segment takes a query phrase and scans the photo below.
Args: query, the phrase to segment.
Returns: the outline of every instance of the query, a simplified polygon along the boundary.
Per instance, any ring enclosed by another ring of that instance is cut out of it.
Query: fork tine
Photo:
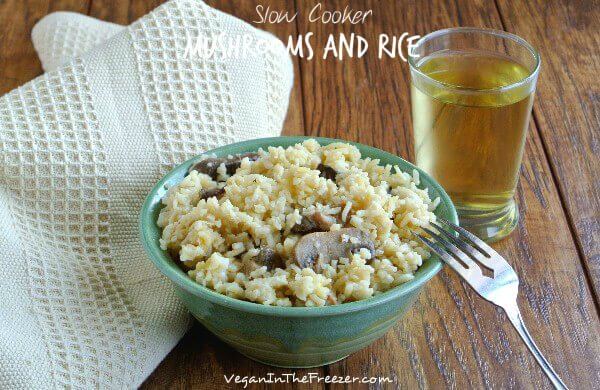
[[[496,270],[494,268],[495,263],[488,258],[488,257],[484,255],[482,257],[482,253],[475,249],[464,241],[456,237],[452,232],[448,232],[443,226],[435,222],[429,222],[433,226],[441,233],[453,244],[460,248],[464,252],[471,256],[475,261],[479,262],[486,267],[492,270]]]
[[[459,226],[440,217],[441,218],[436,218],[457,232],[458,234],[463,236],[470,240],[473,245],[473,247],[477,249],[486,256],[491,258],[492,254],[497,254],[497,252],[483,241],[465,229]]]
[[[453,257],[437,245],[432,241],[424,237],[419,234],[415,233],[416,237],[434,252],[438,255],[450,266],[458,273],[465,278],[467,274],[468,270],[462,265]]]
[[[430,229],[425,227],[422,229],[435,239],[437,243],[441,245],[449,252],[459,259],[462,263],[466,265],[468,269],[481,269],[469,256],[459,249],[452,243],[444,238],[441,234],[437,233]]]

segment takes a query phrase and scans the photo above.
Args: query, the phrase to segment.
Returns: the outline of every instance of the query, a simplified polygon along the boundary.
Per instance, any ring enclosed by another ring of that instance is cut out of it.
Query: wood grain
[[[538,84],[534,113],[550,163],[575,234],[576,241],[582,253],[596,292],[596,296],[600,296],[600,79],[598,75],[600,68],[600,5],[596,1],[542,0],[512,1],[500,0],[498,3],[506,29],[527,39],[541,54],[542,68]]]
[[[401,388],[456,387],[541,388],[549,384],[502,313],[475,295],[449,271],[432,281],[411,313],[379,342],[328,368],[328,374],[335,375],[393,376]],[[514,265],[522,280],[520,305],[529,327],[555,367],[573,387],[586,387],[597,382],[600,366],[595,358],[600,349],[591,339],[600,334],[600,325],[578,256],[544,153],[537,130],[533,124],[526,149],[518,198],[522,219],[516,232],[495,247]],[[410,128],[409,78],[407,65],[399,60],[381,60],[368,55],[360,60],[323,60],[301,61],[307,130],[311,134],[337,137],[369,144],[412,158],[412,136]],[[463,25],[501,28],[501,21],[494,3],[482,1],[431,1],[418,7],[402,2],[380,2],[352,1],[354,9],[374,8],[374,16],[367,26],[338,26],[304,23],[299,26],[299,33],[314,31],[314,42],[325,42],[327,35],[356,32],[374,43],[379,32],[423,33],[445,27]],[[332,1],[326,3],[330,9],[343,9],[347,1]],[[310,9],[315,2],[303,2],[303,9]],[[550,236],[546,232],[568,232]]]
[[[300,10],[297,23],[259,25],[282,38],[309,31],[316,33],[313,42],[323,42],[328,34],[354,31],[374,42],[377,34],[425,33],[440,28],[462,25],[504,28],[525,37],[540,50],[544,61],[517,196],[522,218],[516,232],[495,247],[508,258],[521,277],[520,306],[532,335],[571,388],[589,388],[600,382],[600,323],[587,279],[600,286],[598,243],[598,187],[599,124],[598,43],[598,7],[592,1],[571,3],[566,0],[510,2],[436,0],[429,2],[369,1],[324,1],[328,9],[358,8],[373,9],[373,15],[365,26],[337,26],[306,23],[307,11],[315,1],[294,2],[282,0],[254,1],[212,0],[207,3],[250,22],[255,18],[254,7],[262,3],[275,9]],[[549,385],[502,313],[479,298],[447,268],[429,284],[412,310],[381,340],[341,362],[311,372],[333,375],[393,377],[396,388],[482,387],[491,388],[543,388]],[[412,159],[408,68],[401,60],[376,59],[371,52],[363,59],[295,61],[296,80],[283,133],[331,136],[370,144]],[[0,0],[0,94],[8,91],[42,73],[30,40],[30,30],[38,19],[53,10],[71,10],[125,25],[156,7],[162,0],[24,1]],[[147,388],[227,388],[223,374],[262,375],[295,371],[299,375],[309,370],[282,370],[258,364],[237,353],[196,324],[142,387]]]
[[[33,47],[30,37],[31,30],[37,21],[50,12],[66,9],[86,13],[88,1],[64,0],[60,1],[40,0],[25,1],[21,0],[5,0],[0,2],[0,96],[21,85],[42,73],[41,65]]]
[[[89,10],[89,16],[91,16],[102,20],[124,25],[128,25],[151,11],[166,1],[164,0],[147,0],[143,1],[137,0],[91,0],[91,4]]]

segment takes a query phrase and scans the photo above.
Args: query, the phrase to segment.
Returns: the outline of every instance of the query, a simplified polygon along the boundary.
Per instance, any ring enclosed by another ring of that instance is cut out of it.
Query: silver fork
[[[437,232],[427,228],[422,229],[436,241],[419,234],[415,234],[423,243],[439,256],[455,271],[483,298],[503,308],[509,319],[553,385],[557,389],[568,389],[534,342],[525,325],[517,304],[518,285],[519,281],[517,275],[505,259],[492,248],[467,230],[443,219],[439,218],[442,224],[432,222],[431,225],[436,228]],[[480,264],[494,272],[492,277],[484,276]]]

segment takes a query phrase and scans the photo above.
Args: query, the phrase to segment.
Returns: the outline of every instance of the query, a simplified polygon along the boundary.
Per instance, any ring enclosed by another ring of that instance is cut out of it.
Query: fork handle
[[[553,386],[557,389],[561,389],[569,390],[565,384],[554,370],[546,358],[544,357],[531,336],[526,327],[520,312],[516,304],[513,306],[515,307],[505,308],[504,309],[510,321],[513,325],[538,363],[549,379]]]

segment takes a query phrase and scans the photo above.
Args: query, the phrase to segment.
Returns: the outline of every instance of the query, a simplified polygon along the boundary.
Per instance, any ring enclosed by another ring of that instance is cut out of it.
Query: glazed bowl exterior
[[[247,357],[269,365],[294,368],[321,366],[344,358],[350,354],[365,347],[385,334],[387,330],[401,318],[414,303],[423,287],[442,267],[440,259],[434,256],[427,259],[415,274],[414,279],[397,287],[362,301],[318,308],[284,307],[272,307],[231,298],[197,284],[180,268],[175,264],[166,251],[160,250],[159,241],[161,230],[155,225],[162,206],[161,200],[171,187],[181,182],[189,168],[199,157],[186,162],[172,170],[152,189],[143,206],[140,219],[141,240],[152,262],[172,283],[177,294],[194,317],[215,335]],[[436,215],[456,223],[457,218],[455,209],[447,194],[430,176],[399,157],[372,147],[350,142],[360,150],[363,157],[369,157],[380,160],[382,165],[388,164],[397,165],[403,170],[409,172],[416,168],[420,174],[420,188],[428,188],[432,199],[440,197],[440,203],[435,211]],[[314,137],[277,137],[246,141],[221,147],[206,153],[224,156],[253,151],[271,146],[290,146],[310,138],[316,139],[321,145],[346,141]]]

